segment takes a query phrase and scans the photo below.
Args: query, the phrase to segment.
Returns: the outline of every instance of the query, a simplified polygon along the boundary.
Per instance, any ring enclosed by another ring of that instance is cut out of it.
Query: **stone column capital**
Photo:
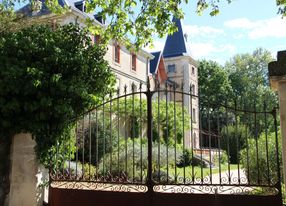
[[[281,83],[286,83],[286,50],[282,51],[279,51],[277,54],[277,61],[270,62],[268,66],[269,75],[270,81],[271,86],[274,91],[277,91],[278,89],[278,85]]]

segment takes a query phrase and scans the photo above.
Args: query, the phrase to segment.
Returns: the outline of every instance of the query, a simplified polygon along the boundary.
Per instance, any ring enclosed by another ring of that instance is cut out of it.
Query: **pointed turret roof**
[[[172,21],[173,21],[178,29],[176,32],[171,35],[168,35],[163,52],[163,56],[164,58],[180,56],[186,56],[186,55],[190,56],[190,54],[188,46],[186,40],[184,36],[181,20],[175,17],[174,16]]]

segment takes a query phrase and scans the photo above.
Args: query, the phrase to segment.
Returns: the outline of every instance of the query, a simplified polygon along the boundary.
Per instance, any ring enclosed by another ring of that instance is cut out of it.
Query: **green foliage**
[[[251,54],[248,53],[235,55],[232,59],[225,64],[225,69],[227,70],[231,84],[232,89],[234,94],[232,95],[235,97],[240,97],[243,101],[246,108],[253,110],[254,108],[254,103],[256,106],[256,111],[263,111],[263,104],[266,100],[267,109],[272,110],[273,107],[276,107],[278,101],[276,95],[269,86],[268,69],[268,63],[274,60],[270,52],[261,48],[258,48]]]
[[[258,183],[258,177],[261,184],[268,184],[268,176],[271,184],[276,184],[278,180],[277,169],[277,162],[276,153],[278,152],[280,164],[280,170],[282,173],[282,147],[280,143],[277,151],[276,146],[275,133],[270,133],[267,137],[268,149],[266,149],[266,135],[261,135],[257,140],[257,148],[256,145],[256,139],[250,139],[248,143],[249,146],[241,151],[241,161],[242,165],[245,170],[247,176],[249,176],[249,180],[248,180],[251,184]],[[278,142],[281,142],[281,136],[279,133],[278,138]],[[269,169],[268,171],[267,158],[267,150],[268,152],[268,157]],[[259,170],[259,176],[257,175]],[[269,171],[269,176],[268,174]]]
[[[170,144],[174,144],[176,138],[179,145],[182,141],[183,133],[190,128],[190,116],[186,108],[182,108],[181,104],[175,103],[171,101],[166,104],[166,100],[160,100],[160,105],[158,105],[155,99],[152,105],[153,123],[153,140],[159,140],[158,127],[159,125],[160,141],[162,140],[166,143]],[[114,105],[112,107],[112,112],[119,115],[122,121],[125,121],[125,114],[129,124],[131,125],[130,130],[131,137],[138,137],[139,128],[140,124],[145,125],[147,124],[147,100],[145,99],[140,100],[138,97],[131,98],[121,98],[119,101],[119,108],[117,108],[117,105],[114,101]],[[134,128],[135,132],[132,131],[133,121],[136,128]],[[106,105],[106,111],[109,111],[109,105]],[[176,125],[176,134],[173,125],[177,124]],[[184,121],[183,118],[183,111],[184,113]],[[168,124],[166,120],[166,119],[168,119]],[[174,111],[174,106],[176,111]],[[140,111],[141,108],[142,114]]]
[[[251,55],[250,53],[235,55],[230,61],[225,64],[225,68],[228,73],[231,82],[231,86],[233,91],[233,95],[238,101],[239,107],[245,109],[252,111],[257,111],[261,112],[265,110],[268,111],[272,111],[278,104],[278,98],[274,91],[272,91],[269,85],[268,70],[268,63],[274,60],[270,52],[261,48],[257,48]],[[256,118],[257,127],[255,132],[255,128],[251,125],[254,121],[253,117],[246,114],[239,114],[240,119],[244,120],[253,134],[258,134],[258,137],[262,131],[260,129],[266,127],[264,126],[265,118],[263,115],[257,115]],[[274,133],[273,119],[271,115],[266,115],[266,121],[269,126],[270,124],[269,130]]]
[[[124,174],[129,178],[133,177],[133,164],[134,166],[134,172],[135,170],[134,178],[139,178],[141,173],[140,167],[142,169],[146,178],[146,172],[148,163],[147,160],[147,143],[146,138],[143,139],[142,150],[142,159],[141,156],[141,148],[140,139],[135,139],[125,138],[121,137],[119,142],[116,146],[112,148],[112,152],[105,155],[101,159],[98,170],[100,174],[105,175],[109,172],[113,175],[117,175]],[[134,153],[134,163],[133,160],[133,151]],[[133,142],[134,140],[134,148],[133,146]],[[142,168],[141,165],[141,160],[142,162]]]
[[[188,3],[188,0],[170,0],[166,1],[156,0],[150,0],[146,1],[142,0],[134,1],[135,0],[113,1],[109,1],[108,5],[105,1],[99,0],[87,1],[87,9],[90,13],[96,10],[100,11],[100,14],[107,17],[110,17],[110,23],[106,29],[90,25],[91,28],[94,32],[104,34],[104,39],[115,39],[122,40],[130,46],[130,41],[125,41],[131,36],[135,38],[135,45],[138,49],[141,46],[145,46],[153,42],[154,34],[161,38],[165,36],[168,33],[173,33],[177,29],[171,20],[172,17],[183,18],[184,14],[182,10],[182,5]],[[201,14],[205,10],[210,6],[211,8],[210,15],[217,15],[219,11],[218,6],[218,2],[214,1],[197,0],[197,13]],[[230,0],[226,1],[230,3]]]
[[[19,132],[30,132],[35,137],[38,144],[37,149],[41,161],[46,162],[47,155],[57,143],[63,142],[65,132],[71,125],[70,120],[78,114],[82,113],[99,102],[97,97],[104,95],[109,92],[114,81],[110,68],[104,58],[105,50],[92,44],[87,31],[80,29],[78,25],[73,25],[69,24],[54,30],[47,26],[35,26],[12,33],[6,33],[0,36],[0,60],[1,64],[0,75],[0,121],[1,135],[6,137]]]
[[[90,162],[94,164],[99,163],[99,159],[100,161],[104,155],[111,152],[113,146],[115,146],[117,137],[117,128],[116,128],[113,120],[114,127],[110,128],[110,121],[109,114],[105,114],[103,118],[102,113],[98,113],[97,121],[92,121],[89,126],[84,129],[83,133],[78,132],[78,153],[79,157],[82,157],[84,153],[84,158],[85,162]],[[82,126],[83,122],[82,120],[78,125],[80,129]],[[104,120],[104,125],[103,123]]]
[[[89,179],[95,177],[96,173],[96,167],[90,164],[87,163],[83,165],[83,177],[85,179]],[[82,168],[82,167],[79,163],[79,168]]]
[[[210,108],[212,115],[221,115],[220,113],[225,114],[225,109],[221,107],[221,103],[235,109],[235,102],[238,109],[261,112],[264,111],[271,111],[278,105],[278,98],[274,91],[273,92],[269,86],[268,73],[268,63],[273,60],[270,52],[260,48],[251,53],[241,54],[236,55],[227,62],[223,68],[219,66],[216,62],[202,60],[199,65],[200,104],[201,106],[202,128],[207,131],[208,127],[208,110],[202,108]],[[266,120],[264,115],[256,115],[256,121],[257,127],[253,127],[254,119],[252,115],[238,111],[237,116],[238,121],[239,121],[247,126],[252,134],[260,135],[261,129],[265,128],[265,119],[266,121],[266,125],[269,125],[269,131],[274,132],[273,119],[271,115],[266,115]],[[224,127],[228,124],[233,123],[235,115],[230,109],[228,112],[228,119],[221,119],[222,121],[220,127]],[[216,121],[211,120],[211,131],[215,131],[217,128]]]
[[[94,11],[98,11],[100,15],[105,16],[111,23],[105,28],[93,25],[91,20],[87,20],[90,30],[94,33],[98,33],[102,34],[102,39],[106,43],[111,39],[117,39],[125,42],[127,46],[131,47],[131,39],[135,39],[135,44],[137,48],[153,43],[153,39],[154,34],[161,38],[168,33],[172,33],[177,30],[171,20],[172,17],[183,18],[184,14],[182,10],[182,7],[189,4],[189,0],[147,0],[149,1],[141,0],[136,1],[134,0],[127,0],[121,1],[113,0],[109,1],[97,0],[93,0],[89,1],[86,1],[87,12],[93,14]],[[220,11],[219,7],[220,1],[218,0],[197,0],[197,14],[202,15],[203,11],[208,10],[210,15],[214,16],[218,15]],[[60,14],[66,12],[68,8],[61,8],[57,0],[45,0],[48,7],[53,13]],[[13,8],[14,4],[26,2],[25,0],[3,0],[0,4],[0,11],[1,11],[1,7],[9,8]],[[277,7],[279,13],[285,16],[286,6],[285,0],[276,0]],[[31,5],[34,5],[35,0],[31,1]],[[229,3],[233,0],[224,0]],[[28,23],[28,21],[20,23]],[[135,38],[130,38],[131,36]]]
[[[186,167],[192,165],[192,151],[189,149],[184,149],[182,154],[179,158],[178,166],[181,167]]]
[[[236,125],[227,125],[222,128],[221,133],[222,136],[221,141],[221,149],[225,150],[227,155],[229,155],[229,160],[231,164],[237,164],[239,160],[239,154],[240,150],[245,148],[246,146],[246,141],[251,138],[251,135],[249,129],[246,125],[240,124]]]
[[[181,155],[179,156],[179,160],[177,161],[177,165],[179,168],[191,166],[207,167],[207,165],[209,162],[209,161],[205,159],[200,157],[194,153],[192,155],[192,150],[190,149],[183,149],[183,151]]]
[[[114,145],[111,153],[106,154],[101,160],[98,169],[99,173],[105,175],[109,173],[116,176],[117,175],[125,174],[127,178],[133,178],[139,180],[141,176],[141,167],[142,171],[143,179],[146,178],[147,173],[148,159],[147,138],[126,138],[120,137],[119,143]],[[168,166],[173,168],[176,164],[182,154],[182,150],[180,146],[177,146],[175,156],[175,150],[174,146],[170,147],[168,145],[168,156],[167,153],[167,144],[160,144],[160,154],[158,149],[159,147],[158,142],[153,142],[152,147],[153,163],[153,172],[158,171]],[[141,154],[141,146],[142,148],[142,157]],[[134,177],[133,174],[133,168],[134,170]],[[132,160],[134,155],[134,161]]]
[[[125,43],[129,47],[131,47],[131,39],[135,40],[135,44],[136,48],[144,46],[153,42],[153,36],[154,34],[161,38],[165,36],[168,33],[172,33],[177,30],[171,19],[174,16],[178,18],[183,18],[184,14],[182,10],[183,5],[188,4],[189,0],[170,0],[166,1],[158,0],[137,0],[139,1],[131,0],[118,1],[116,0],[107,1],[99,0],[86,1],[87,12],[93,14],[95,10],[101,15],[107,18],[110,22],[106,27],[102,27],[93,25],[91,20],[87,19],[87,25],[89,25],[89,29],[94,33],[100,33],[102,41],[108,43],[110,39],[116,39]],[[197,0],[197,13],[200,14],[206,9],[210,8],[209,12],[212,17],[219,13],[219,1],[207,0]],[[46,0],[45,3],[52,12],[56,14],[63,14],[64,12],[68,12],[68,8],[62,8],[59,4],[57,0]],[[15,3],[21,4],[22,3],[28,3],[24,0],[3,0],[0,4],[0,12],[1,10],[1,6],[7,8],[13,8]],[[33,8],[37,2],[36,0],[32,0],[30,4]],[[224,0],[227,2],[231,2],[231,0]],[[29,24],[27,20],[24,24]]]
[[[220,156],[219,154],[215,154],[214,159],[213,158],[214,165],[218,166],[220,164],[224,164],[228,162],[228,156],[225,150],[220,150]]]
[[[208,106],[208,103],[225,103],[223,102],[231,97],[232,89],[230,82],[228,78],[228,73],[217,63],[213,61],[212,61],[203,60],[199,62],[198,73],[199,80],[200,86],[199,85],[201,99],[200,104],[203,106]]]
[[[284,0],[276,0],[276,3],[278,7],[278,13],[282,15],[282,16],[286,16],[286,1]]]
[[[165,143],[170,144],[174,144],[177,140],[177,144],[181,144],[183,140],[184,131],[185,133],[189,128],[190,130],[190,124],[191,118],[189,112],[188,113],[186,106],[185,108],[184,106],[182,110],[182,105],[180,103],[176,103],[172,101],[166,103],[166,101],[164,100],[160,100],[160,105],[154,100],[153,105],[152,103],[153,125],[153,138],[154,140],[158,140],[159,138],[163,139]],[[158,126],[160,129],[159,134],[158,131]],[[173,126],[176,125],[176,128]]]
[[[37,149],[42,148],[47,148],[47,151],[38,151],[40,161],[46,166],[48,166],[49,164],[50,169],[55,169],[64,168],[65,165],[67,160],[71,160],[74,159],[75,154],[76,150],[76,139],[75,132],[73,124],[72,126],[68,126],[64,129],[62,134],[61,135],[58,139],[55,145],[42,145],[46,143],[41,141],[37,142]]]

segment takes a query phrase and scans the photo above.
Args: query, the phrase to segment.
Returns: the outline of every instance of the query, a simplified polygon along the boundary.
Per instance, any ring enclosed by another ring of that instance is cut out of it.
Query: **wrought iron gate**
[[[126,85],[123,91],[118,90],[116,95],[112,94],[102,99],[102,104],[75,119],[74,133],[70,136],[72,140],[62,146],[58,146],[55,161],[51,164],[49,205],[153,205],[199,204],[204,205],[282,205],[280,172],[279,141],[277,130],[276,110],[267,108],[267,103],[254,103],[248,106],[244,99],[207,101],[207,97],[200,97],[192,91],[192,87],[186,87],[175,85],[165,85],[161,89],[159,83],[155,85],[154,91],[150,91],[150,85],[146,86],[140,85],[138,89],[132,84],[130,94]]]

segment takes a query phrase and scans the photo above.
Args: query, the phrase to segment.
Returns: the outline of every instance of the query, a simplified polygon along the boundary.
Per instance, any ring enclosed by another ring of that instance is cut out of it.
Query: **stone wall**
[[[43,182],[43,177],[40,170],[34,148],[35,148],[36,142],[32,138],[30,134],[25,134],[21,133],[14,136],[12,141],[11,150],[11,162],[10,183],[9,202],[9,206],[34,206],[43,204],[43,188],[39,187],[39,183]]]
[[[1,206],[4,205],[5,200],[9,192],[9,181],[10,163],[10,146],[11,142],[8,137],[7,139],[0,138],[0,204]]]

